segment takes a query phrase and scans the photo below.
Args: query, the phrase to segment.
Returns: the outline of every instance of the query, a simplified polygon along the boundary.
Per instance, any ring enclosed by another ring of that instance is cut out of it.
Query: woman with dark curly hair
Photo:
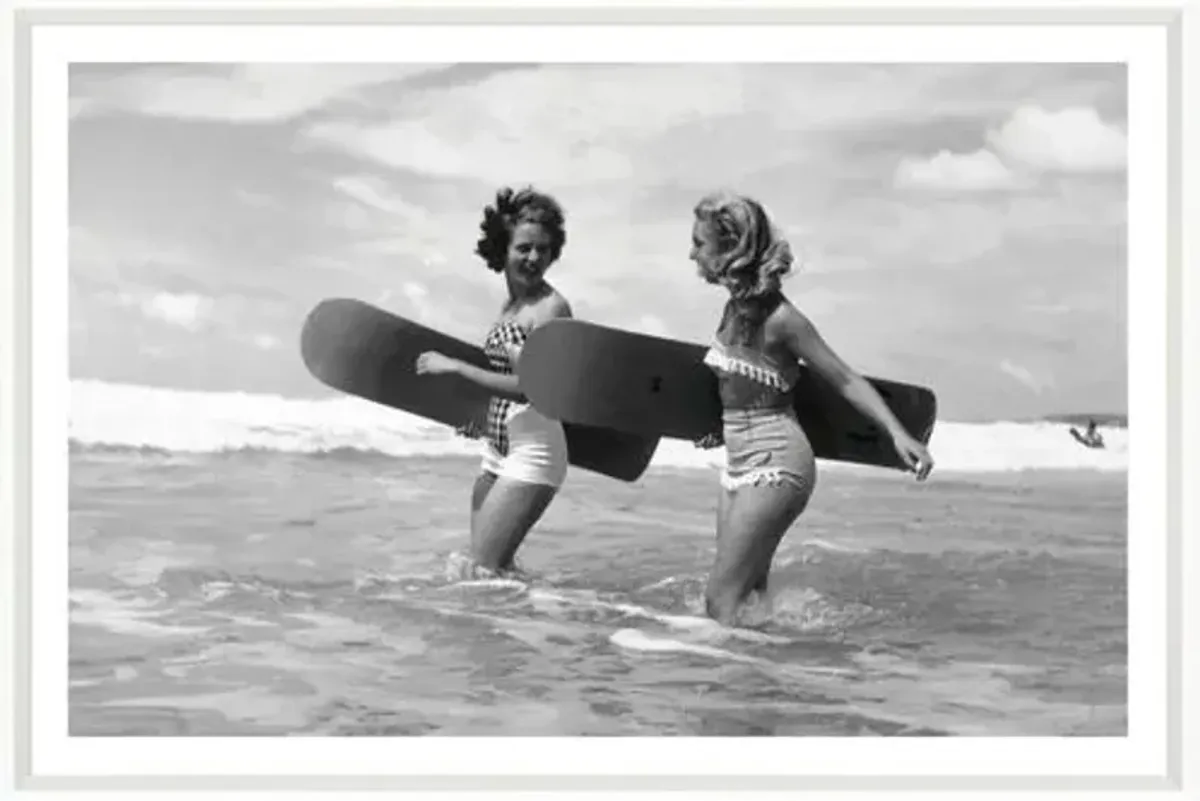
[[[779,282],[792,269],[792,252],[759,203],[744,196],[722,192],[706,196],[695,206],[691,257],[705,281],[725,287],[730,296],[704,362],[716,373],[723,412],[721,429],[696,443],[704,448],[724,444],[727,452],[718,506],[716,559],[706,587],[706,613],[726,625],[736,625],[753,594],[764,594],[773,556],[783,535],[804,510],[815,487],[816,469],[812,447],[794,412],[792,392],[801,361],[837,387],[845,398],[889,433],[898,455],[924,481],[934,464],[925,447],[907,432],[869,383],[846,364],[824,341],[812,323],[783,295]]]
[[[520,392],[515,367],[521,347],[532,330],[554,318],[572,316],[569,304],[545,278],[546,271],[557,261],[565,244],[564,213],[554,198],[529,188],[516,192],[506,187],[497,193],[494,205],[486,206],[476,251],[491,271],[504,275],[508,296],[483,343],[492,370],[481,369],[433,351],[422,354],[416,363],[418,373],[454,373],[492,392],[480,475],[476,479],[471,500],[471,549],[474,566],[489,572],[514,571],[514,555],[531,527],[539,520],[565,479],[568,463],[567,442],[561,424],[538,413]]]

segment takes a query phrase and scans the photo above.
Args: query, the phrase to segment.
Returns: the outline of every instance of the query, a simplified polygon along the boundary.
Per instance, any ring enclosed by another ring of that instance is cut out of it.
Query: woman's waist
[[[772,387],[746,383],[736,384],[730,382],[724,384],[720,387],[719,394],[722,406],[726,409],[760,409],[764,408],[779,409],[790,407],[794,401],[794,396],[792,392]]]
[[[774,421],[786,422],[790,421],[799,424],[795,409],[789,398],[772,402],[750,403],[723,406],[722,413],[722,420],[727,425],[748,425],[761,424]]]
[[[722,435],[729,464],[739,464],[748,459],[755,462],[770,452],[787,461],[803,461],[812,457],[812,446],[793,409],[788,407],[771,409],[729,409],[723,415]]]
[[[502,411],[511,414],[533,408],[527,399],[520,400],[500,395],[493,395],[489,400],[489,407],[494,411]]]
[[[493,419],[497,419],[510,422],[517,417],[528,420],[537,420],[561,427],[561,422],[543,414],[527,400],[518,400],[501,396],[492,396],[490,403]]]
[[[765,407],[725,409],[722,415],[722,429],[727,443],[749,440],[760,440],[768,438],[791,439],[807,439],[794,410],[790,405],[785,407]]]

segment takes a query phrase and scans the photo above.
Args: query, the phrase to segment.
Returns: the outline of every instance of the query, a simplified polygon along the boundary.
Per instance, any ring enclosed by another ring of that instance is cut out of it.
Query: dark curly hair
[[[483,234],[476,246],[475,253],[481,257],[492,272],[503,272],[512,233],[519,224],[527,222],[541,224],[551,237],[551,264],[558,259],[566,242],[565,219],[562,208],[554,198],[528,187],[517,192],[506,186],[497,192],[494,205],[486,206],[480,228]]]

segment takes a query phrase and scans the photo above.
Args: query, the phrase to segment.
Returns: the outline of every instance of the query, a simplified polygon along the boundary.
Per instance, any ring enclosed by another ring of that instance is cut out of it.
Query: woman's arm
[[[781,307],[781,339],[793,356],[805,362],[822,377],[833,385],[850,403],[887,432],[902,459],[924,479],[932,467],[932,460],[923,445],[908,432],[879,394],[868,381],[842,360],[824,340],[810,320],[789,304]]]
[[[485,389],[495,396],[501,397],[520,402],[527,401],[519,386],[519,378],[517,374],[505,374],[482,368],[454,359],[445,359],[444,363],[435,361],[432,369],[418,365],[419,370],[452,372]],[[570,305],[560,296],[555,295],[551,300],[533,309],[533,328],[539,327],[550,320],[559,317],[571,317]],[[510,362],[515,365],[520,355],[520,346],[513,346],[509,348]],[[422,356],[424,363],[428,365],[428,356]]]
[[[520,392],[518,376],[514,374],[503,374],[455,360],[453,368],[453,372],[465,379],[486,389],[494,396],[502,397],[521,402],[525,401],[525,396]]]

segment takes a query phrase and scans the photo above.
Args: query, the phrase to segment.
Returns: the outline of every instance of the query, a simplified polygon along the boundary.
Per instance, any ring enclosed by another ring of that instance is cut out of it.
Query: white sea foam
[[[71,385],[70,438],[76,445],[145,448],[198,453],[256,449],[295,453],[346,451],[376,452],[398,457],[428,455],[476,455],[479,444],[454,435],[448,427],[352,397],[315,400],[256,394],[200,392],[117,384],[88,380],[74,380]],[[1077,445],[1065,424],[1045,422],[1025,423],[1010,422],[970,423],[939,421],[930,444],[939,471],[977,472],[1049,469],[1127,470],[1129,433],[1123,429],[1103,429],[1107,447],[1096,451]],[[655,466],[714,467],[724,458],[721,449],[701,450],[686,442],[664,439],[654,458]],[[827,462],[822,468],[859,469]]]
[[[476,454],[478,445],[457,435],[444,426],[350,396],[324,400],[292,399],[273,395],[190,391],[83,380],[71,381],[70,439],[78,444],[153,448],[181,452],[215,452],[244,449],[259,449],[303,453],[355,450],[399,456],[457,454]]]

